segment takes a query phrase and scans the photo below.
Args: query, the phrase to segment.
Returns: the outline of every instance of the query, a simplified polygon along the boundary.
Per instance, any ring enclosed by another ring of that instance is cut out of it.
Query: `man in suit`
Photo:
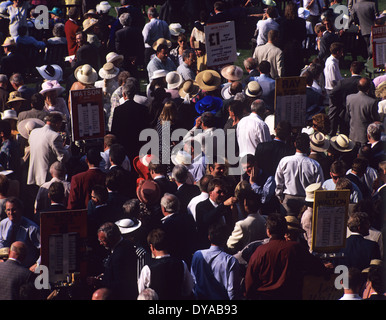
[[[231,211],[230,207],[235,204],[236,198],[232,196],[226,199],[225,195],[226,189],[226,184],[222,178],[213,178],[208,185],[208,190],[209,198],[197,204],[196,209],[196,218],[198,237],[198,249],[206,249],[210,246],[210,242],[208,238],[208,232],[210,225],[211,225],[217,222],[226,222],[230,227],[233,223],[230,220]]]
[[[346,102],[347,108],[346,112],[350,120],[350,131],[349,138],[358,144],[364,145],[363,144],[367,143],[367,128],[369,124],[375,121],[379,121],[378,105],[378,101],[370,95],[371,89],[371,80],[368,78],[361,78],[358,83],[358,88],[359,92],[355,94],[351,94],[347,96]]]
[[[1,284],[0,289],[0,300],[21,300],[21,289],[23,286],[27,286],[30,288],[34,288],[33,284],[35,277],[34,273],[27,268],[21,264],[25,258],[27,254],[27,247],[23,242],[19,241],[14,241],[10,247],[9,255],[8,259],[4,262],[0,264],[0,280]],[[26,298],[33,298],[31,296]]]
[[[340,133],[341,134],[349,135],[349,125],[346,120],[346,99],[348,95],[353,94],[358,92],[358,84],[361,77],[360,75],[363,69],[363,63],[357,61],[353,61],[350,66],[351,77],[341,79],[343,80],[338,81],[337,85],[333,88],[330,94],[330,103],[328,115],[331,123],[331,130],[329,134],[332,137],[336,135],[338,128]]]
[[[138,296],[136,272],[137,267],[136,264],[137,259],[134,246],[130,242],[130,241],[123,238],[117,225],[111,222],[107,222],[100,227],[97,232],[99,243],[107,249],[110,253],[105,262],[104,263],[104,273],[100,276],[88,278],[88,283],[95,285],[100,288],[104,287],[110,289],[112,293],[112,298],[116,300],[135,300]]]
[[[365,199],[371,199],[371,190],[367,186],[364,180],[364,176],[366,172],[368,164],[368,161],[365,159],[359,157],[355,159],[354,158],[351,168],[351,172],[345,176],[347,178],[358,187],[362,194],[364,200]]]
[[[319,43],[319,51],[318,56],[317,56],[322,63],[325,63],[327,58],[330,56],[330,48],[331,44],[338,41],[339,39],[335,32],[333,23],[330,18],[324,18],[322,22],[324,28],[322,28],[321,33],[322,31],[322,36]]]
[[[283,120],[276,125],[275,132],[275,137],[272,141],[260,143],[257,147],[255,152],[255,156],[259,159],[263,159],[265,160],[260,162],[261,169],[265,172],[270,175],[274,175],[276,171],[278,164],[283,157],[295,154],[295,148],[291,140],[291,132],[292,128],[290,122]]]
[[[2,46],[4,51],[4,55],[0,61],[0,73],[6,75],[9,79],[13,73],[25,73],[25,65],[26,67],[25,61],[21,55],[16,52],[16,45],[15,41],[11,38],[6,38]]]
[[[95,46],[87,41],[87,34],[83,31],[78,31],[75,37],[78,48],[75,55],[75,60],[72,65],[74,69],[85,64],[91,65],[94,69],[99,70],[99,60],[97,52],[99,50]]]
[[[242,83],[243,87],[246,87],[251,77],[259,76],[260,73],[259,72],[257,68],[258,66],[257,60],[256,59],[252,57],[248,57],[243,61],[244,67],[244,68],[248,74],[247,76],[242,79]]]
[[[368,267],[372,259],[381,259],[380,254],[379,245],[374,241],[363,238],[369,234],[370,221],[367,213],[359,212],[353,212],[349,217],[347,225],[352,234],[346,239],[346,246],[340,252],[344,254],[343,258],[339,259],[337,263],[350,267],[355,267],[362,270]]]
[[[123,28],[117,31],[115,35],[115,51],[120,54],[124,56],[123,69],[129,71],[132,76],[136,76],[137,70],[137,66],[143,64],[144,60],[144,49],[145,51],[143,36],[141,30],[137,27],[131,24],[132,20],[129,13],[123,13],[119,16],[119,20],[123,27]]]
[[[65,147],[64,142],[61,136],[58,132],[62,126],[63,118],[61,114],[57,113],[51,113],[46,116],[46,123],[44,127],[35,129],[31,131],[28,141],[30,146],[30,157],[27,184],[40,186],[51,179],[49,171],[50,166],[56,161],[66,163],[70,156],[70,152],[68,148]]]
[[[180,213],[187,213],[187,207],[190,201],[193,197],[197,196],[201,193],[200,188],[196,185],[186,183],[188,176],[189,171],[186,166],[180,164],[173,167],[172,173],[172,177],[175,182],[177,186],[177,190],[175,194],[179,200],[180,204]]]
[[[39,93],[35,93],[31,96],[30,103],[30,109],[23,111],[21,111],[18,115],[18,123],[19,123],[23,120],[31,118],[36,118],[41,120],[44,121],[44,118],[48,115],[47,111],[43,110],[45,104],[45,100],[44,96]]]
[[[114,113],[112,123],[111,133],[117,137],[117,142],[124,146],[127,155],[129,159],[133,159],[140,154],[139,152],[144,142],[139,141],[139,136],[142,130],[148,128],[149,120],[148,110],[147,110],[146,106],[138,104],[133,100],[136,92],[136,88],[134,82],[129,82],[122,87],[122,94],[125,102],[114,109]]]
[[[366,145],[370,146],[370,151],[368,159],[369,161],[369,165],[376,170],[378,170],[379,163],[386,160],[386,142],[381,140],[382,133],[384,132],[384,128],[381,122],[374,122],[369,125],[367,129],[367,134],[368,144]]]
[[[91,148],[87,153],[85,160],[88,166],[88,170],[79,173],[72,176],[71,181],[70,193],[69,195],[67,208],[71,210],[78,209],[85,209],[87,208],[91,193],[91,188],[97,184],[101,185],[105,185],[105,179],[106,175],[100,170],[99,165],[101,158],[99,151],[95,148]]]
[[[282,50],[278,46],[279,38],[279,34],[277,30],[270,30],[268,33],[268,42],[261,46],[257,46],[253,54],[253,58],[257,60],[257,64],[264,60],[269,62],[271,66],[270,74],[273,79],[283,76],[283,54]]]
[[[150,162],[148,167],[151,178],[157,183],[160,188],[161,194],[161,198],[165,193],[169,193],[173,194],[176,192],[177,188],[176,184],[167,177],[167,165],[163,164],[158,164],[151,162]]]

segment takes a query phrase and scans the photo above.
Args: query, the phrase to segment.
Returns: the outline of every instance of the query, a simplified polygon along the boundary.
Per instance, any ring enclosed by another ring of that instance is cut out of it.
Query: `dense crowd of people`
[[[385,127],[386,75],[378,74],[371,79],[364,75],[364,61],[372,57],[371,26],[386,24],[386,16],[378,12],[377,1],[348,2],[349,14],[347,28],[337,29],[335,8],[342,1],[305,0],[299,3],[288,1],[184,1],[162,1],[160,9],[138,5],[138,1],[124,0],[114,9],[108,1],[89,1],[66,7],[57,1],[13,0],[0,3],[0,29],[4,52],[0,62],[0,167],[0,300],[55,299],[51,291],[36,289],[36,270],[41,264],[41,217],[56,212],[69,214],[75,210],[87,211],[87,237],[76,245],[85,247],[81,259],[87,262],[87,269],[66,298],[104,300],[304,300],[303,285],[306,276],[333,276],[335,267],[342,264],[348,268],[349,285],[339,292],[342,300],[385,299],[384,264],[384,215],[386,211],[386,136]],[[346,238],[336,255],[326,257],[313,250],[313,217],[315,193],[320,190],[350,190]],[[207,64],[205,25],[235,20],[236,36],[242,35],[246,19],[256,19],[252,53],[240,65],[211,66]],[[97,139],[75,141],[71,91],[101,88],[105,132]],[[298,127],[287,120],[275,121],[277,78],[304,77],[306,81],[305,123]],[[352,59],[349,68],[350,75],[342,75],[345,51],[344,40],[348,32],[355,32],[363,48],[362,59]],[[49,29],[37,29],[38,14],[33,10],[40,4],[49,6]],[[25,49],[41,53],[44,63],[29,68]],[[56,60],[47,60],[56,51]],[[50,251],[50,262],[56,260]]]

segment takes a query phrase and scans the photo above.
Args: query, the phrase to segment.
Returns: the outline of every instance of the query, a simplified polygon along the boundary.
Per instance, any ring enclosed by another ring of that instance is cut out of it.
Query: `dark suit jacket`
[[[9,79],[13,73],[20,73],[24,75],[26,70],[25,68],[26,64],[22,56],[21,56],[17,53],[12,53],[10,54],[2,57],[0,61],[0,73],[3,74],[7,75]]]
[[[267,142],[259,143],[256,149],[255,154],[258,158],[261,169],[269,175],[274,176],[278,165],[280,161],[283,157],[295,154],[295,147],[282,141],[277,140],[273,139],[272,141]]]
[[[88,64],[92,66],[95,70],[99,70],[98,52],[98,48],[97,48],[93,45],[87,42],[81,46],[77,51],[75,57],[75,62],[74,69],[85,64]]]
[[[380,252],[378,244],[374,241],[369,240],[364,238],[362,235],[353,234],[346,239],[346,244],[345,248],[341,250],[341,253],[344,253],[344,257],[340,260],[339,264],[342,264],[348,267],[355,267],[361,270],[365,269],[369,266],[372,259],[380,259]]]
[[[316,153],[311,153],[308,157],[318,162],[320,165],[322,169],[324,176],[324,177],[326,180],[328,176],[329,178],[330,168],[330,167],[332,163],[331,159],[324,154],[325,153],[318,152]]]
[[[13,260],[8,260],[0,264],[0,300],[20,300],[20,293],[19,291],[22,285],[29,283],[33,283],[34,279],[34,275],[28,268],[24,267],[17,262]]]
[[[144,143],[139,141],[139,136],[141,131],[148,127],[149,121],[148,110],[146,106],[138,104],[132,100],[126,100],[125,102],[114,109],[114,113],[112,123],[111,133],[117,136],[117,142],[124,146],[127,155],[129,159],[134,159],[139,153],[140,149]]]
[[[370,191],[365,183],[360,180],[359,177],[351,173],[350,173],[346,175],[346,179],[347,178],[352,182],[357,185],[361,192],[364,199],[369,199],[371,198],[371,194]]]
[[[135,58],[136,64],[142,62],[144,58],[144,42],[141,30],[139,28],[126,26],[122,29],[118,30],[115,34],[115,48],[117,53],[123,55],[124,59],[123,68],[126,70],[130,70],[130,63],[131,63],[129,58]]]
[[[385,161],[386,161],[386,142],[382,141],[379,141],[371,150],[369,158],[369,165],[373,168],[377,170],[378,170],[378,166],[380,162]]]
[[[326,60],[330,55],[330,48],[331,44],[338,41],[339,40],[338,36],[334,33],[329,32],[325,32],[322,37],[320,41],[320,48],[318,56],[318,57],[324,64]]]
[[[177,188],[176,184],[165,177],[161,177],[161,178],[154,179],[154,182],[156,182],[160,188],[161,192],[161,197],[166,193],[176,194],[175,193],[177,189]]]
[[[71,183],[70,192],[68,200],[68,209],[85,209],[87,208],[91,193],[91,188],[96,185],[105,185],[105,174],[98,168],[94,169],[88,169],[87,171],[79,173],[75,175],[71,178]]]
[[[112,254],[110,255],[105,263],[104,275],[102,281],[102,286],[109,288],[113,293],[113,298],[116,300],[135,300],[138,295],[136,269],[137,271],[137,259],[134,246],[127,240],[122,240],[114,249]]]
[[[187,211],[187,206],[192,198],[196,196],[200,195],[201,192],[198,186],[194,185],[187,184],[185,183],[175,192],[175,196],[179,199],[180,203],[180,212],[186,213]]]

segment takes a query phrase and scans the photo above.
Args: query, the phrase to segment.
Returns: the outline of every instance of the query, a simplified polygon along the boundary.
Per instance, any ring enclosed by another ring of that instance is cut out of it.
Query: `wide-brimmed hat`
[[[90,9],[84,14],[84,18],[93,17],[95,18],[99,16],[98,15],[95,9]]]
[[[41,120],[37,118],[28,118],[21,121],[17,124],[17,129],[21,136],[25,138],[26,139],[28,139],[31,131],[34,129],[42,127],[45,125],[44,121]]]
[[[4,47],[12,46],[16,46],[16,44],[15,40],[11,37],[7,37],[4,41],[2,45]]]
[[[307,19],[309,17],[310,13],[311,12],[303,7],[299,7],[298,10],[298,15],[300,18]]]
[[[188,94],[189,96],[189,98],[195,97],[199,92],[200,89],[198,85],[195,81],[188,79],[190,80],[187,80],[181,85],[179,90],[179,94],[181,98],[185,99]]]
[[[192,159],[190,154],[185,151],[181,150],[178,151],[178,152],[171,155],[171,159],[174,165],[189,165],[192,163]]]
[[[302,228],[300,223],[298,219],[297,218],[293,216],[287,215],[285,218],[287,222],[287,229],[291,231],[291,230],[294,231],[301,233],[305,233],[306,231]]]
[[[93,84],[97,81],[98,77],[98,75],[96,71],[89,64],[85,64],[81,66],[80,66],[75,69],[74,75],[76,79],[80,82],[84,84]]]
[[[213,91],[217,89],[221,84],[221,76],[218,72],[214,70],[209,69],[207,70],[201,71],[201,72],[197,74],[195,80],[201,89],[205,91]]]
[[[50,11],[48,12],[51,13],[57,16],[62,16],[62,12],[63,13],[61,9],[57,7],[55,7]]]
[[[65,91],[65,88],[61,86],[59,82],[56,80],[47,80],[42,83],[42,90],[38,93],[43,94],[47,93],[45,92],[56,91],[58,95]]]
[[[169,25],[169,30],[172,36],[179,36],[181,33],[185,33],[186,30],[182,28],[181,24],[179,23],[173,23]]]
[[[99,13],[105,13],[109,12],[109,11],[111,8],[111,6],[108,1],[104,1],[100,2],[100,3],[96,5],[96,11]]]
[[[60,81],[62,80],[63,72],[62,68],[58,65],[54,64],[50,65],[44,65],[36,68],[40,75],[46,80],[55,80]]]
[[[317,152],[323,152],[327,151],[330,145],[330,142],[323,133],[319,132],[314,132],[310,137],[310,145],[311,149]]]
[[[205,112],[210,112],[214,114],[215,114],[221,109],[223,105],[223,102],[221,98],[211,96],[206,96],[200,100],[195,104],[195,108],[196,110],[200,115]]]
[[[167,73],[167,71],[162,69],[158,69],[160,70],[155,70],[152,75],[150,79],[151,80],[157,79],[160,78],[166,77]]]
[[[239,66],[233,65],[229,65],[224,67],[221,69],[221,74],[225,79],[233,81],[237,81],[240,80],[243,76],[243,70]]]
[[[14,102],[20,101],[24,101],[27,99],[22,98],[22,96],[20,92],[16,91],[13,91],[9,93],[8,101],[6,103],[7,105]]]
[[[230,98],[234,96],[231,92],[230,90],[231,88],[230,82],[229,84],[223,86],[221,90],[221,95],[224,100],[230,99]]]
[[[179,88],[183,81],[183,79],[181,75],[177,72],[176,71],[172,71],[168,73],[167,72],[166,79],[167,85],[167,89],[175,89]]]
[[[109,62],[114,63],[116,61],[122,61],[124,60],[124,56],[122,55],[120,55],[115,52],[109,52],[106,56],[106,62]]]
[[[276,6],[276,2],[272,0],[262,0],[263,4],[267,6]]]
[[[14,120],[18,120],[17,112],[15,110],[11,109],[6,109],[2,114],[2,120],[10,119]]]
[[[250,81],[248,84],[246,90],[245,88],[245,92],[246,96],[254,98],[262,97],[261,96],[263,92],[263,91],[260,84],[256,81]]]
[[[148,154],[149,155],[142,156],[138,156],[133,159],[133,165],[135,170],[138,174],[140,178],[147,179],[149,178],[149,170],[148,168],[149,164],[155,157],[154,155]]]
[[[99,20],[94,18],[89,18],[91,19],[86,19],[84,20],[82,26],[83,24],[83,31],[85,32],[95,25],[98,24]]]
[[[322,184],[320,183],[313,183],[306,187],[305,192],[306,192],[306,196],[305,201],[308,202],[314,202],[314,192],[318,190],[322,190]]]
[[[152,180],[143,180],[137,189],[137,196],[140,201],[145,204],[150,205],[158,204],[161,196],[161,193],[160,188],[157,183]]]
[[[173,43],[169,40],[164,38],[160,38],[154,42],[152,46],[153,50],[156,51],[159,45],[164,44],[165,44],[169,47],[167,48],[171,48],[172,44]]]
[[[136,219],[122,219],[115,222],[115,223],[118,227],[122,235],[131,233],[140,228],[142,224],[140,220]]]
[[[362,273],[368,273],[370,270],[371,266],[381,266],[383,265],[383,261],[380,259],[372,259],[370,262],[369,267],[366,268],[362,270]]]
[[[330,145],[335,149],[338,151],[343,152],[348,152],[352,151],[355,145],[354,141],[353,141],[343,134],[339,134],[339,135],[332,137],[331,137],[330,141]]]
[[[115,67],[113,63],[109,62],[108,62],[103,65],[103,66],[99,71],[99,76],[103,79],[112,79],[116,77],[119,73],[119,69],[116,67]]]

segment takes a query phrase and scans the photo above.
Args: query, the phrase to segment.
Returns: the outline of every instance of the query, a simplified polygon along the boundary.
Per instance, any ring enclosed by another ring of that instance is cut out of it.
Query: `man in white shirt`
[[[277,12],[275,7],[268,6],[266,13],[263,15],[263,19],[258,21],[257,23],[256,30],[258,32],[257,39],[257,46],[260,46],[266,44],[268,40],[268,32],[271,30],[279,30],[279,24],[273,19],[277,17]]]
[[[334,42],[336,43],[331,44],[330,49],[331,55],[327,59],[325,65],[324,71],[325,81],[325,88],[328,95],[336,85],[339,80],[343,79],[343,78],[340,72],[339,63],[339,59],[343,57],[344,53],[343,48],[344,50],[343,44],[338,42]]]
[[[248,154],[254,154],[258,144],[264,142],[271,141],[270,131],[268,125],[264,122],[262,118],[266,111],[264,100],[258,99],[251,104],[251,114],[242,118],[239,123],[236,130],[238,145],[239,143],[239,156],[242,157]]]
[[[196,208],[197,204],[209,198],[208,190],[208,186],[209,182],[213,179],[213,175],[206,175],[201,178],[199,182],[199,186],[201,191],[201,194],[193,198],[192,198],[187,207],[187,209],[188,213],[192,214],[192,215],[195,221],[196,219]]]
[[[288,215],[297,215],[299,210],[303,206],[306,193],[305,191],[306,187],[314,183],[324,183],[324,177],[322,169],[318,162],[308,157],[308,155],[310,148],[310,142],[308,134],[302,133],[296,138],[295,143],[296,153],[291,156],[287,156],[281,159],[277,168],[275,176],[276,188],[276,193]]]

